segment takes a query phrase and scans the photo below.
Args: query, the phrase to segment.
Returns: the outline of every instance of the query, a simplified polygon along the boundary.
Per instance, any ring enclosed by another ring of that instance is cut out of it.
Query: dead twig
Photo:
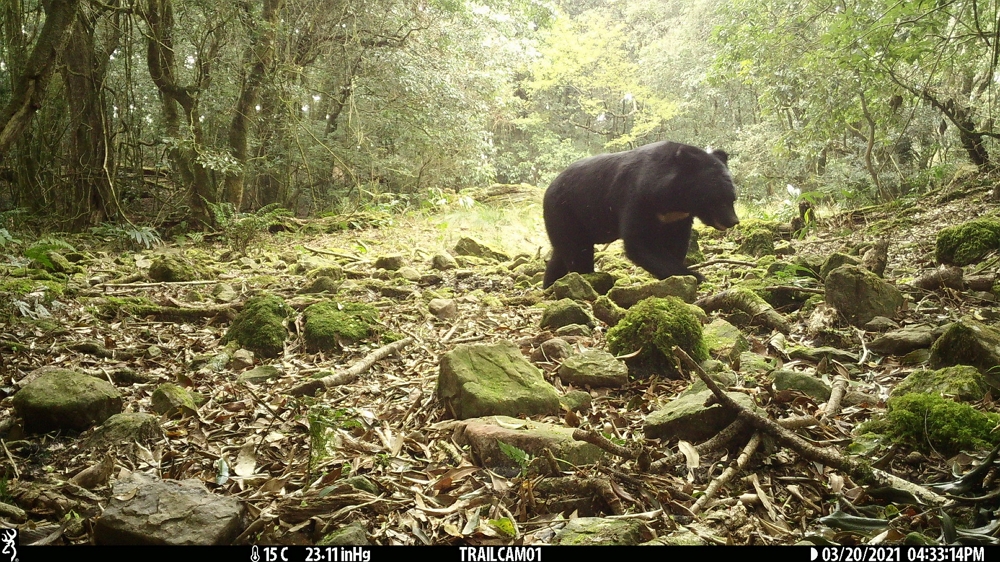
[[[720,489],[742,471],[758,448],[761,442],[761,436],[760,432],[755,432],[734,463],[727,467],[719,477],[712,480],[702,496],[700,497],[690,509],[692,513],[696,514],[702,511],[706,505],[716,494]]]
[[[379,348],[373,351],[344,371],[318,379],[310,380],[295,387],[289,392],[293,396],[313,395],[318,391],[352,382],[362,373],[370,369],[375,362],[392,355],[414,342],[414,338],[409,336]]]

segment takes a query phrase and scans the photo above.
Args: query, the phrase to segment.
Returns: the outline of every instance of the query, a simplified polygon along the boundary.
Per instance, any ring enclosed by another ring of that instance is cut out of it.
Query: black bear
[[[555,178],[544,195],[543,208],[545,226],[554,251],[545,271],[543,287],[547,287],[569,272],[590,273],[594,267],[594,245],[622,239],[629,259],[660,279],[675,275],[693,275],[701,282],[705,277],[684,267],[694,217],[721,231],[740,223],[734,208],[736,192],[727,164],[728,156],[724,151],[706,151],[692,146],[665,141],[646,145],[633,150],[590,157],[573,163]]]

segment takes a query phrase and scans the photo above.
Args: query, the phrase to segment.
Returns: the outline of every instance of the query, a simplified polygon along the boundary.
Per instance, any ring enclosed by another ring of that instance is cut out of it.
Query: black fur
[[[557,176],[545,193],[543,206],[545,225],[553,250],[544,278],[545,288],[569,272],[590,273],[594,267],[594,244],[609,243],[622,237],[626,253],[632,261],[660,279],[675,275],[693,275],[702,282],[703,276],[686,268],[683,263],[687,252],[694,217],[722,231],[739,223],[734,208],[736,193],[727,165],[728,155],[722,151],[707,152],[693,146],[663,141],[629,151],[595,156],[575,162]]]

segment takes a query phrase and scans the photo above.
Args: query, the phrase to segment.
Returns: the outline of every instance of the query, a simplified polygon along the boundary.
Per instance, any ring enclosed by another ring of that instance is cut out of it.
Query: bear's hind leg
[[[543,284],[543,288],[546,288],[569,272],[590,273],[594,272],[594,250],[592,245],[574,248],[570,251],[554,249],[551,257],[547,265]]]

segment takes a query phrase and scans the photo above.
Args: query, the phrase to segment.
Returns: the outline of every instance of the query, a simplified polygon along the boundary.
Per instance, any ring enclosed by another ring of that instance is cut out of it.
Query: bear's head
[[[735,211],[736,190],[731,174],[727,166],[728,154],[721,150],[710,149],[706,151],[690,146],[683,145],[676,155],[682,172],[677,175],[686,179],[687,188],[685,196],[690,198],[690,212],[702,222],[719,230],[725,230],[740,223]]]

